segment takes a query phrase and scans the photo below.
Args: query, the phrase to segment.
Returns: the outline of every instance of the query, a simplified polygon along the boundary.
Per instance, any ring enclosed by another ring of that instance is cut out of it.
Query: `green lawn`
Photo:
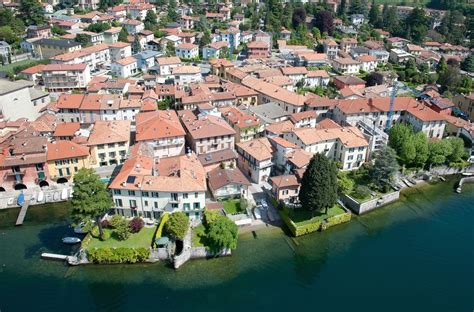
[[[204,225],[200,224],[200,225],[194,228],[193,227],[192,236],[192,246],[195,247],[204,247],[205,232],[205,228]]]
[[[313,212],[306,210],[302,208],[296,209],[289,209],[289,216],[293,222],[298,223],[306,222],[310,220],[313,221],[326,219],[326,218],[345,213],[345,211],[338,203],[329,209],[327,214],[317,211]]]
[[[225,211],[229,214],[236,214],[241,212],[240,201],[240,199],[229,199],[227,200],[222,202]]]
[[[100,239],[92,237],[90,241],[87,245],[82,247],[89,248],[93,248],[98,247],[96,248],[111,247],[126,247],[130,248],[145,247],[150,247],[152,240],[154,234],[156,229],[155,227],[147,228],[149,227],[143,227],[139,233],[135,233],[130,235],[128,239],[124,241],[118,241],[112,234],[109,239],[105,241],[101,241]],[[112,231],[109,229],[105,229],[105,231]]]
[[[0,66],[0,72],[6,72],[12,74],[14,74],[14,68],[20,66],[27,66],[26,68],[39,64],[40,62],[36,60],[23,60],[25,61],[21,61],[6,65]]]

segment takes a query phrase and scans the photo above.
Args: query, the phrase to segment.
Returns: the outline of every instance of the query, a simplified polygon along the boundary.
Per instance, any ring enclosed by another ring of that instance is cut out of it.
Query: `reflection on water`
[[[29,211],[23,227],[12,227],[18,210],[0,211],[0,309],[7,311],[22,311],[34,309],[41,311],[56,310],[60,307],[69,311],[86,310],[122,311],[135,310],[192,311],[225,309],[231,311],[252,310],[293,310],[299,308],[346,310],[380,311],[380,306],[385,311],[413,310],[456,311],[471,309],[474,305],[472,281],[474,277],[472,244],[474,236],[471,224],[474,219],[474,185],[466,186],[462,194],[454,194],[451,182],[416,189],[404,194],[399,202],[359,217],[354,216],[351,222],[326,231],[294,239],[288,238],[280,228],[260,231],[256,240],[250,232],[240,236],[238,248],[231,257],[216,259],[191,261],[176,272],[163,263],[153,264],[67,267],[60,263],[38,259],[41,252],[73,253],[74,249],[61,243],[61,237],[72,233],[67,221],[69,208],[55,206],[35,207]],[[29,300],[23,300],[26,292]]]

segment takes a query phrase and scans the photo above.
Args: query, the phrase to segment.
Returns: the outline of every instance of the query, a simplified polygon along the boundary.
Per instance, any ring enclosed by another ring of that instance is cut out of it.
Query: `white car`
[[[260,220],[262,217],[260,210],[260,208],[256,207],[255,206],[253,213],[255,217],[255,219]]]

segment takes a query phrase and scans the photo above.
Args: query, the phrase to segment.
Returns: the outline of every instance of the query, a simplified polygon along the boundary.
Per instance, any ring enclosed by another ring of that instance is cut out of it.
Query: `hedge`
[[[279,211],[280,216],[292,234],[292,235],[296,237],[304,235],[315,232],[319,230],[325,230],[328,228],[338,224],[350,221],[351,217],[351,213],[346,211],[346,213],[333,216],[326,219],[322,222],[321,220],[310,219],[305,221],[296,223],[292,221],[289,215],[288,208],[284,205]]]
[[[99,264],[118,263],[132,263],[143,262],[149,259],[150,253],[150,249],[142,247],[138,248],[129,248],[123,247],[115,248],[105,247],[103,248],[94,248],[87,251],[88,259],[91,262]]]
[[[155,236],[157,238],[161,237],[162,236],[162,232],[165,224],[169,217],[169,213],[167,212],[165,213],[164,213],[160,221],[159,228],[158,226],[157,232]]]

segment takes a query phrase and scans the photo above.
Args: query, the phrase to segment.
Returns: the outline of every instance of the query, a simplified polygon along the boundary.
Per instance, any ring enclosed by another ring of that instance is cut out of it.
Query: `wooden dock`
[[[65,255],[49,253],[42,253],[41,256],[42,259],[60,261],[65,261],[70,265],[76,265],[81,264],[81,263],[78,258],[79,257],[73,256]]]
[[[27,211],[29,206],[29,203],[27,202],[25,202],[22,206],[15,225],[17,226],[22,225],[26,216]]]

